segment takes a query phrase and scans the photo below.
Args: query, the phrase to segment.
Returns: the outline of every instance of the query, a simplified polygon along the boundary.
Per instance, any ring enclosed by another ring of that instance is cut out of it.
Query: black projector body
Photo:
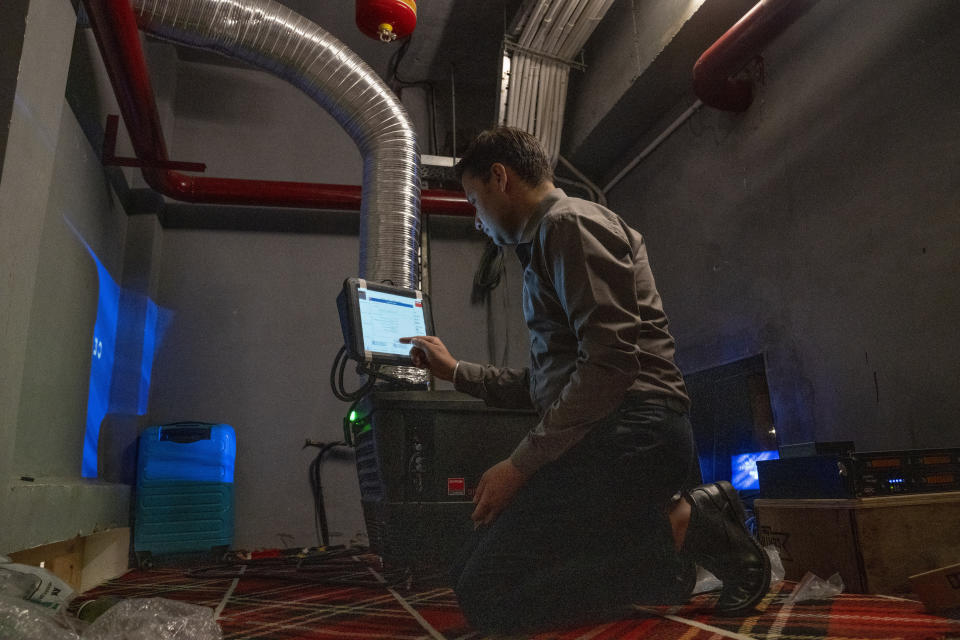
[[[356,448],[356,460],[363,512],[372,551],[380,556],[387,568],[436,571],[448,568],[474,528],[470,517],[473,509],[472,498],[481,475],[487,468],[509,456],[517,444],[539,419],[533,411],[514,411],[489,408],[481,401],[455,391],[374,391],[357,404],[356,417],[350,427]]]

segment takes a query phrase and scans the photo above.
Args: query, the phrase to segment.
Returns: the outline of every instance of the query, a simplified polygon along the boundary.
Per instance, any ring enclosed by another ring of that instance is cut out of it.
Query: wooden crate
[[[799,580],[808,570],[825,579],[834,573],[840,573],[848,592],[889,594],[910,593],[909,576],[960,561],[960,491],[852,499],[756,499],[754,505],[760,539],[763,544],[776,546],[780,551],[787,579]]]

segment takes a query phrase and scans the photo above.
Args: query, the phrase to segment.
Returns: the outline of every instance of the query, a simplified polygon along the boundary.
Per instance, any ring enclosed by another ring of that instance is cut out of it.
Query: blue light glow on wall
[[[155,356],[172,315],[169,311],[158,306],[146,296],[120,288],[89,245],[69,221],[64,218],[67,224],[86,249],[96,266],[98,282],[97,314],[93,333],[86,422],[83,443],[81,474],[83,478],[95,478],[98,474],[98,447],[102,422],[108,414],[144,415],[147,411],[152,368]]]
[[[86,478],[96,478],[98,469],[98,447],[100,426],[110,407],[110,395],[114,364],[120,293],[120,289],[109,273],[89,247],[86,246],[96,265],[99,287],[97,314],[93,335],[93,345],[82,462],[81,475]]]

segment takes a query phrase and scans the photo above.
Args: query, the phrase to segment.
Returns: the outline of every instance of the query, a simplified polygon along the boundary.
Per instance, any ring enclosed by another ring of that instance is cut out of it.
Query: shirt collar
[[[560,188],[554,188],[541,200],[533,214],[528,218],[521,232],[519,244],[527,244],[531,242],[536,235],[540,223],[547,212],[555,203],[566,196],[565,192]]]

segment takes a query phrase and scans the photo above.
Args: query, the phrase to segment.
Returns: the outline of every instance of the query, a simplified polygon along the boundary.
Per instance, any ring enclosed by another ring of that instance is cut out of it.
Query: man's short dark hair
[[[516,128],[501,126],[481,132],[471,143],[455,167],[457,179],[462,180],[464,174],[468,173],[481,179],[485,182],[490,178],[490,168],[496,161],[511,168],[526,182],[532,186],[538,185],[545,180],[552,180],[552,169],[541,144],[533,135]]]

